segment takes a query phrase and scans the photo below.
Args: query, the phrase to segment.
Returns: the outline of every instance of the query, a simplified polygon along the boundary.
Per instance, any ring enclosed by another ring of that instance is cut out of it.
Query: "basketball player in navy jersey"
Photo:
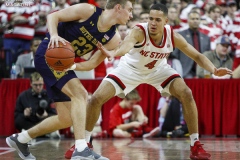
[[[166,25],[168,20],[167,16],[168,11],[165,5],[159,4],[155,4],[150,8],[149,23],[142,23],[134,27],[130,32],[118,49],[113,52],[108,51],[103,47],[99,48],[107,55],[115,54],[113,56],[118,56],[123,55],[120,60],[118,67],[108,74],[101,83],[97,90],[96,90],[88,104],[87,121],[86,129],[91,132],[99,116],[103,104],[111,98],[116,95],[120,96],[125,95],[142,83],[146,83],[156,88],[161,94],[170,95],[178,98],[183,105],[183,109],[184,117],[187,123],[190,135],[191,143],[190,148],[191,152],[190,157],[192,159],[210,159],[211,155],[204,150],[199,140],[198,127],[198,118],[197,108],[190,89],[188,87],[178,73],[167,64],[167,57],[172,52],[175,47],[179,49],[194,60],[199,65],[213,74],[217,76],[222,76],[228,74],[232,74],[232,71],[226,68],[216,68],[208,59],[189,44],[186,41],[181,35],[173,31],[169,25]],[[91,64],[91,61],[80,64],[84,66]]]
[[[39,124],[28,130],[18,134],[14,134],[6,139],[7,144],[11,147],[16,149],[19,155],[23,159],[36,159],[28,150],[28,143],[32,138],[61,129],[69,127],[73,125],[76,148],[71,158],[72,159],[87,159],[108,160],[108,158],[103,157],[90,150],[86,141],[89,141],[90,137],[90,132],[85,132],[87,92],[75,74],[72,70],[64,72],[55,71],[47,65],[44,56],[48,47],[58,46],[59,41],[65,44],[70,42],[75,51],[76,56],[81,56],[95,49],[99,41],[102,44],[109,50],[116,48],[119,44],[121,40],[119,33],[116,30],[116,24],[126,24],[132,17],[132,0],[108,0],[104,11],[101,9],[92,5],[84,3],[75,5],[48,15],[47,19],[49,32],[38,48],[35,58],[35,66],[37,70],[43,77],[49,97],[55,101],[58,115],[46,119]],[[92,66],[96,66],[105,59],[105,55],[100,52],[95,53],[91,60],[95,62],[90,65]],[[84,67],[80,69],[88,70],[89,66]],[[79,70],[79,64],[76,64],[75,68]]]

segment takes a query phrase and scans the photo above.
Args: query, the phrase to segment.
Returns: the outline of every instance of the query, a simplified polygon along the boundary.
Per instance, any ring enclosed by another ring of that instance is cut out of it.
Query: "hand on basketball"
[[[220,76],[219,77],[229,74],[230,75],[232,75],[232,70],[231,70],[227,68],[220,68],[216,69],[215,67],[215,70],[213,74],[216,76]]]
[[[69,42],[63,38],[57,35],[53,35],[55,36],[51,36],[50,41],[48,45],[48,48],[52,47],[50,48],[59,47],[59,43],[58,45],[59,41],[63,43],[65,46],[67,42],[68,43],[71,43]]]
[[[110,62],[113,58],[113,56],[111,55],[113,55],[111,51],[106,50],[106,48],[101,44],[103,43],[98,42],[97,45],[97,47],[108,59]]]

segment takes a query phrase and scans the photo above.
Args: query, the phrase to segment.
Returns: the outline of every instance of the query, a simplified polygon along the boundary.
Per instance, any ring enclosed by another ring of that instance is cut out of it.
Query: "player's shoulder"
[[[137,31],[142,32],[146,29],[145,28],[147,29],[147,23],[139,23],[135,25],[132,29],[136,30]]]
[[[142,35],[144,35],[145,31],[144,27],[140,25],[138,25],[134,26],[131,30],[130,28],[129,33],[131,33],[133,35],[139,35],[137,36]]]
[[[81,3],[79,4],[73,5],[76,7],[74,9],[78,10],[80,14],[80,11],[84,16],[85,17],[90,17],[95,11],[96,13],[97,7],[91,4],[85,3]]]

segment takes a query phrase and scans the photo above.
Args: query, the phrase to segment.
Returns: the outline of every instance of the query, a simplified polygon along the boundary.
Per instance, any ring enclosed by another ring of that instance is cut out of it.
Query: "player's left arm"
[[[232,71],[226,68],[219,68],[217,69],[213,64],[207,57],[200,53],[191,45],[178,33],[176,32],[174,32],[174,39],[175,47],[182,51],[184,53],[189,57],[195,61],[198,65],[211,73],[212,73],[217,76],[223,76],[227,74],[232,74]]]

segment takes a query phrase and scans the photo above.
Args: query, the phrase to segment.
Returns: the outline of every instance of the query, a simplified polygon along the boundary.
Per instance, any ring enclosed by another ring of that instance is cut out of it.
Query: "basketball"
[[[58,71],[62,71],[69,68],[74,64],[75,54],[73,49],[71,45],[72,44],[70,44],[66,42],[66,45],[58,41],[59,47],[49,48],[47,50],[45,56],[46,61],[49,66],[53,69]]]

